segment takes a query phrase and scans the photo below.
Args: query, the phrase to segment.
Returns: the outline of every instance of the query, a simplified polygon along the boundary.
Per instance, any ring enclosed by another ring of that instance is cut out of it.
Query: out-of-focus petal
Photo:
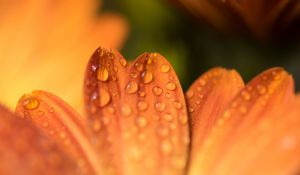
[[[84,70],[90,55],[100,44],[109,47],[119,48],[123,43],[127,32],[127,26],[125,20],[118,15],[108,14],[97,16],[98,1],[94,0],[80,0],[75,2],[70,0],[60,1],[47,1],[31,0],[24,2],[18,1],[5,1],[1,0],[0,13],[0,35],[1,39],[0,48],[0,63],[1,61],[0,73],[2,76],[0,82],[0,90],[2,94],[0,101],[11,107],[15,105],[19,96],[33,89],[43,89],[54,93],[61,97],[74,107],[80,108],[82,99],[81,92]]]
[[[244,85],[243,81],[239,74],[234,70],[228,70],[221,68],[216,68],[209,71],[196,80],[186,93],[186,98],[188,107],[189,115],[191,119],[191,129],[192,133],[191,146],[190,167],[197,166],[197,162],[192,161],[199,155],[199,149],[206,137],[210,132],[213,127],[214,127],[220,116],[231,101],[238,93],[242,89]]]
[[[138,57],[132,64],[128,64],[124,58],[116,51],[99,48],[93,55],[90,61],[86,72],[85,87],[85,100],[89,123],[95,137],[95,144],[98,148],[98,154],[106,168],[105,174],[129,174],[133,175],[138,174],[162,174],[179,175],[184,173],[187,157],[189,141],[189,136],[186,106],[183,93],[178,79],[171,65],[160,55],[156,53],[150,54],[146,53]]]
[[[240,169],[247,165],[249,165],[247,161],[251,156],[265,158],[266,154],[264,154],[263,149],[254,147],[258,137],[264,138],[264,135],[259,133],[252,135],[258,125],[259,125],[267,118],[281,113],[291,104],[294,98],[293,85],[293,81],[290,75],[280,68],[274,68],[264,72],[252,80],[234,99],[224,111],[224,112],[219,118],[211,133],[207,137],[198,153],[199,155],[195,161],[194,166],[192,166],[189,173],[190,175],[199,174],[239,174]],[[249,139],[248,145],[239,145],[239,142],[243,142],[243,139]],[[272,125],[267,128],[272,130]]]
[[[100,174],[100,166],[98,165],[97,158],[90,142],[90,139],[83,121],[80,120],[79,116],[72,108],[57,97],[47,92],[39,91],[35,91],[31,93],[33,94],[24,95],[20,100],[16,109],[16,114],[22,118],[32,121],[42,132],[50,137],[66,152],[76,161],[84,173],[85,174]]]
[[[0,107],[0,174],[7,175],[25,174],[36,175],[44,174],[47,175],[51,175],[55,174],[60,175],[66,175],[81,174],[81,172],[77,163],[77,162],[70,158],[59,146],[55,144],[54,140],[42,133],[30,122],[26,120],[22,120],[14,115],[6,109],[1,106]]]

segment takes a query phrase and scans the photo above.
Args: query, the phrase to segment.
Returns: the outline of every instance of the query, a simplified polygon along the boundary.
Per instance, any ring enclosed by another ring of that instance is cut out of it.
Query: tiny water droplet
[[[146,96],[146,92],[141,90],[138,92],[138,93],[140,97],[145,97]]]
[[[193,111],[194,113],[194,108],[190,106],[188,109],[188,111],[192,113]]]
[[[262,95],[266,93],[266,89],[265,86],[261,85],[257,85],[256,87],[257,91],[260,95]]]
[[[169,122],[173,120],[173,116],[170,114],[164,114],[163,117],[163,119]]]
[[[160,147],[161,151],[164,155],[170,155],[172,151],[172,147],[171,143],[167,140],[163,140],[161,143]]]
[[[98,70],[97,74],[97,78],[99,81],[103,81],[104,82],[108,80],[109,74],[107,68],[105,66],[101,66]]]
[[[110,121],[109,118],[110,117],[104,116],[102,118],[102,122],[104,125],[108,125]]]
[[[143,101],[139,101],[137,104],[138,110],[141,111],[145,111],[148,107],[148,106],[147,102]]]
[[[182,104],[180,102],[176,101],[174,101],[173,104],[176,109],[181,109],[182,108]]]
[[[159,87],[158,86],[154,86],[156,87],[153,87],[152,92],[153,90],[154,95],[158,96],[161,95],[163,90]]]
[[[102,107],[106,106],[110,101],[111,99],[110,94],[105,90],[101,88],[99,90],[99,106]]]
[[[137,117],[136,119],[136,123],[138,127],[143,128],[148,124],[147,119],[144,117]]]
[[[155,109],[159,112],[161,112],[165,110],[166,106],[166,104],[162,102],[158,102],[156,103],[155,104]]]
[[[169,72],[170,68],[171,67],[165,64],[164,63],[161,67],[161,72],[165,73]]]
[[[176,89],[176,84],[173,82],[169,82],[166,87],[168,90],[172,90],[172,91]]]
[[[23,103],[23,105],[26,109],[30,110],[33,110],[39,107],[39,103],[38,99],[37,99],[33,97],[29,97],[31,98],[27,98]]]
[[[137,71],[142,71],[144,68],[143,64],[138,62],[137,61],[134,65],[134,66]]]
[[[43,122],[43,127],[47,128],[48,126],[49,128],[49,123],[47,122]]]
[[[242,98],[247,101],[251,99],[251,95],[248,93],[250,92],[244,91],[241,93]]]
[[[120,59],[120,64],[124,67],[126,67],[127,63],[127,61],[123,58]]]
[[[44,116],[44,111],[38,111],[37,114],[38,117],[40,117]]]
[[[190,90],[186,93],[187,98],[189,98],[189,99],[193,97],[194,95],[194,91]]]
[[[206,85],[206,81],[204,79],[200,79],[199,82],[199,83],[201,86],[205,86]]]
[[[99,132],[101,129],[101,122],[100,121],[96,119],[93,123],[92,127],[94,132]]]
[[[169,129],[166,127],[159,127],[157,130],[158,135],[162,137],[165,137],[169,135]]]
[[[130,81],[127,85],[125,91],[130,94],[135,93],[137,92],[138,88],[138,84],[134,81]]]
[[[146,84],[150,83],[151,81],[152,83],[153,78],[153,74],[149,71],[144,71],[141,76],[142,76],[142,82]]]
[[[134,71],[130,73],[130,76],[133,78],[137,78],[138,74],[138,73]]]
[[[126,117],[130,115],[132,111],[130,106],[128,104],[124,104],[123,106],[122,104],[121,111],[122,115]]]

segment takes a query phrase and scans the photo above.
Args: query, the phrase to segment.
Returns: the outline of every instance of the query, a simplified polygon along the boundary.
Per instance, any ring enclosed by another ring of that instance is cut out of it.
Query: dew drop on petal
[[[161,88],[157,86],[155,86],[154,88],[153,86],[152,92],[153,90],[153,94],[157,96],[161,95],[163,90]]]
[[[130,115],[132,111],[130,106],[128,104],[124,104],[123,106],[122,104],[121,111],[122,115],[126,117]]]
[[[105,66],[101,66],[98,70],[97,74],[97,78],[99,81],[103,81],[104,82],[108,80],[109,74],[107,68]]]
[[[163,117],[164,120],[168,121],[168,122],[173,120],[173,116],[170,114],[164,114]]]
[[[166,106],[166,104],[162,102],[158,102],[156,103],[155,104],[155,109],[159,112],[161,112],[165,110]]]
[[[142,76],[142,82],[146,84],[150,83],[151,81],[152,83],[153,78],[153,74],[149,71],[144,71],[141,76]]]
[[[170,142],[166,140],[163,140],[160,145],[161,152],[165,155],[170,155],[172,151],[172,146]]]
[[[165,73],[169,72],[170,68],[171,67],[165,64],[164,64],[162,65],[160,71],[161,69],[161,72]]]
[[[172,90],[172,91],[176,89],[176,84],[173,82],[169,82],[166,87],[168,90]]]
[[[39,103],[38,99],[34,98],[35,97],[31,97],[27,99],[23,102],[23,105],[26,109],[31,110],[33,110],[39,107]]]
[[[173,105],[176,109],[181,109],[182,108],[182,104],[180,102],[176,101],[175,102],[174,100]]]
[[[144,128],[148,123],[146,118],[144,117],[137,117],[136,119],[136,123],[139,128]]]
[[[126,67],[127,63],[127,61],[123,58],[120,59],[120,64],[124,67]]]
[[[130,81],[127,85],[125,91],[127,92],[125,93],[133,94],[131,93],[136,93],[138,89],[138,84],[134,81]]]
[[[201,86],[205,86],[206,85],[206,81],[204,79],[200,79],[199,82],[199,83]]]
[[[159,127],[157,130],[158,135],[162,137],[165,137],[169,135],[169,129],[166,127]]]
[[[44,116],[45,112],[44,114],[44,111],[38,111],[37,114],[38,117],[40,117]]]
[[[148,106],[147,102],[143,101],[139,101],[137,104],[138,110],[141,111],[145,111],[148,107]]]
[[[248,93],[250,92],[244,91],[241,93],[242,98],[247,101],[251,99],[251,95]]]
[[[111,99],[110,95],[107,91],[103,89],[99,89],[99,106],[102,107],[106,106],[110,101]]]
[[[194,112],[194,108],[190,106],[188,109],[188,110],[190,113]]]
[[[142,71],[144,68],[143,64],[138,62],[137,61],[134,65],[134,66],[137,71]]]
[[[256,87],[257,91],[260,95],[262,95],[266,93],[266,89],[265,86],[261,85],[257,85]]]
[[[190,90],[191,91],[188,91],[186,95],[188,99],[189,97],[189,99],[192,98],[194,95],[194,91]]]
[[[138,93],[140,97],[145,97],[146,96],[146,92],[141,90],[138,92]]]

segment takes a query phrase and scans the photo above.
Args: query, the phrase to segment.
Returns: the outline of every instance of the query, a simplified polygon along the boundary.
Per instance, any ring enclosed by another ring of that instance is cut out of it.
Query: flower
[[[84,96],[86,116],[82,117],[64,101],[49,92],[41,91],[34,91],[30,94],[24,95],[19,101],[14,115],[1,107],[0,130],[0,153],[5,156],[0,157],[0,174],[17,174],[21,171],[30,174],[103,174],[107,175],[120,174],[167,174],[171,175],[218,174],[292,174],[299,170],[300,160],[297,154],[300,148],[300,134],[299,130],[300,120],[300,102],[299,95],[295,96],[293,89],[293,79],[287,72],[280,68],[272,68],[262,73],[245,85],[241,77],[236,71],[219,68],[212,69],[203,75],[190,87],[185,96],[175,72],[172,67],[164,57],[157,53],[144,53],[129,65],[118,51],[99,48],[92,56],[87,67],[84,83]]]
[[[13,107],[16,103],[16,99],[24,92],[34,89],[44,89],[55,93],[62,97],[75,107],[80,108],[82,99],[78,92],[81,91],[82,75],[84,72],[85,65],[90,54],[99,44],[108,47],[120,48],[126,36],[127,30],[127,23],[122,17],[116,14],[106,12],[96,16],[100,0],[79,0],[75,2],[71,0],[55,1],[30,0],[25,2],[15,2],[13,1],[1,2],[0,11],[1,9],[0,35],[1,39],[0,50],[1,55],[0,59],[1,65],[0,73],[2,76],[0,82],[0,90],[2,93],[0,101],[9,107]]]
[[[278,1],[262,0],[219,0],[215,1],[203,0],[174,0],[194,15],[199,18],[203,19],[217,28],[223,31],[228,32],[237,32],[242,30],[240,29],[246,29],[252,32],[254,36],[263,39],[269,38],[272,36],[278,36],[278,34],[287,34],[292,31],[298,35],[299,33],[297,29],[293,29],[299,21],[300,9],[300,5],[299,1],[277,0]]]

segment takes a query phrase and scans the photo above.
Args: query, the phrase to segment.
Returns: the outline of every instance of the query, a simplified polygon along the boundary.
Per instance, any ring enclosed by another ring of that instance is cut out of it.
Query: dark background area
[[[246,82],[264,70],[276,66],[283,67],[292,74],[296,82],[297,91],[300,89],[300,41],[282,40],[275,40],[263,42],[250,37],[239,35],[226,35],[212,28],[186,13],[181,9],[165,1],[159,0],[145,0],[141,1],[133,0],[104,0],[104,11],[115,11],[124,16],[128,21],[131,29],[126,43],[121,51],[124,56],[131,61],[143,52],[158,52],[165,56],[173,65],[177,72],[182,84],[185,89],[199,76],[204,72],[213,67],[222,67],[236,69],[243,77]]]

